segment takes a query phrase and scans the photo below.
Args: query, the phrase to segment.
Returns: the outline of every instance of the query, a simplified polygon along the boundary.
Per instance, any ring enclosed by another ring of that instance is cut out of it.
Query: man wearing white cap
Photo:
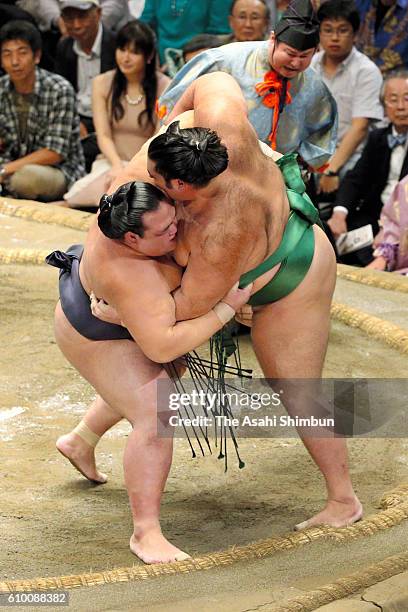
[[[61,39],[57,47],[56,64],[56,71],[69,81],[77,92],[78,107],[81,123],[81,138],[83,138],[95,132],[92,119],[92,80],[95,76],[114,68],[114,34],[103,26],[101,22],[101,8],[98,0],[63,0],[60,3],[61,15],[67,30],[68,36]],[[89,138],[83,143],[87,169],[89,168],[98,152],[96,139]]]

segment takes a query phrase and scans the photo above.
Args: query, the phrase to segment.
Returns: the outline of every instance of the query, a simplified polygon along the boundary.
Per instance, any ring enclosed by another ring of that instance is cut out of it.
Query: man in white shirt
[[[370,121],[383,119],[383,111],[379,97],[382,81],[381,71],[370,59],[355,48],[354,43],[360,24],[360,17],[352,0],[328,0],[320,6],[318,13],[320,24],[320,45],[322,49],[313,57],[311,65],[322,79],[337,102],[339,120],[337,148],[329,163],[328,167],[319,182],[319,190],[325,194],[338,190],[339,180],[354,166],[361,154],[368,132]]]
[[[386,75],[380,96],[384,105],[385,113],[391,123],[388,127],[373,130],[370,134],[361,156],[353,169],[349,171],[341,182],[336,197],[333,213],[328,223],[335,237],[349,230],[371,224],[375,236],[379,228],[378,222],[382,207],[387,201],[397,182],[408,175],[408,70],[400,69]],[[372,261],[372,248],[369,247],[352,255],[354,261],[347,259],[344,263],[356,263],[360,265],[366,265]]]

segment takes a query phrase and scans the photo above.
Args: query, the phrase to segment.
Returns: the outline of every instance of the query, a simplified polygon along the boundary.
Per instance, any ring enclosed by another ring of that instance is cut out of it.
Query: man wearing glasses
[[[387,202],[396,184],[408,174],[408,70],[401,69],[390,73],[386,76],[380,95],[386,115],[390,123],[389,127],[373,130],[370,134],[361,156],[354,168],[348,172],[341,182],[337,193],[333,215],[328,222],[334,235],[338,236],[344,232],[371,224],[375,236],[380,228],[378,222],[383,205]],[[353,257],[353,261],[347,259],[346,263],[354,263],[365,266],[373,260],[373,247],[367,247],[344,257],[349,258]]]
[[[270,12],[265,0],[234,0],[230,10],[229,23],[233,33],[226,42],[238,42],[264,40],[266,33],[270,17]]]
[[[358,12],[352,0],[328,0],[320,6],[318,13],[320,24],[320,45],[322,50],[314,56],[311,64],[325,83],[336,100],[339,120],[338,138],[337,147],[324,174],[319,180],[319,192],[330,193],[338,190],[339,182],[348,170],[353,168],[361,154],[368,132],[370,121],[383,119],[383,111],[379,97],[382,81],[381,71],[370,59],[354,47],[355,38],[361,21]]]

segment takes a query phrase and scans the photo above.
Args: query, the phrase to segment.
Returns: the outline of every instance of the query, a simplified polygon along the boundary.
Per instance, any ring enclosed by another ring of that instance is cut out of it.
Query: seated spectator
[[[155,31],[157,35],[160,60],[161,65],[165,62],[165,48],[180,49],[194,36],[201,33],[218,34],[229,34],[228,18],[231,0],[202,0],[193,2],[188,0],[146,0],[144,9],[140,19],[150,25]]]
[[[147,24],[136,20],[130,22],[121,29],[117,35],[115,52],[116,68],[103,74],[96,76],[93,82],[92,103],[97,139],[102,156],[98,156],[92,167],[92,173],[79,180],[64,197],[70,206],[87,205],[98,206],[100,199],[126,163],[137,153],[140,148],[155,132],[157,125],[155,110],[156,97],[164,91],[170,79],[156,70],[155,34]]]
[[[319,192],[330,193],[338,189],[339,181],[349,169],[353,168],[361,154],[371,120],[382,120],[383,112],[379,97],[382,81],[381,72],[375,64],[354,47],[355,36],[359,28],[360,20],[358,12],[352,0],[328,0],[320,6],[318,13],[320,24],[320,46],[322,50],[314,56],[311,64],[327,86],[337,103],[339,124],[337,148],[324,174],[319,181]]]
[[[85,155],[87,172],[89,171],[94,160],[99,152],[96,142],[95,131],[92,116],[92,78],[115,67],[114,53],[115,47],[115,35],[101,24],[101,9],[98,0],[61,0],[61,13],[68,35],[60,40],[57,47],[56,64],[56,72],[65,77],[73,86],[77,93],[78,107],[81,123],[81,136]]]
[[[75,93],[71,85],[62,77],[48,72],[38,67],[41,54],[41,37],[37,27],[25,21],[12,21],[0,28],[0,50],[2,67],[7,74],[0,78],[0,182],[7,192],[17,197],[50,201],[60,199],[70,185],[84,173],[84,161],[79,138],[79,120],[76,109]]]
[[[33,25],[37,25],[35,20],[31,14],[25,10],[17,6],[15,6],[14,2],[7,1],[5,2],[0,2],[0,25],[4,25],[10,21],[19,20],[24,20],[29,22],[33,24]],[[4,74],[4,69],[3,71],[0,66],[0,76]]]
[[[247,41],[264,40],[266,36],[270,17],[270,12],[265,0],[233,0],[230,11],[229,23],[232,30],[232,34],[226,42],[240,42]]]
[[[408,0],[356,0],[356,5],[360,15],[362,23],[357,39],[357,47],[377,64],[383,74],[400,67],[408,67]]]
[[[386,75],[380,96],[390,123],[388,127],[373,130],[370,134],[361,156],[353,169],[349,171],[341,182],[337,193],[333,213],[328,224],[335,238],[349,230],[359,228],[368,224],[372,226],[374,237],[377,233],[382,206],[386,204],[397,182],[408,174],[407,134],[408,130],[408,70],[400,70]],[[373,258],[371,246],[344,257],[343,262],[366,266]]]
[[[374,252],[374,260],[366,267],[379,270],[395,271],[402,274],[408,274],[408,175],[404,179],[397,184],[392,195],[384,206],[381,213],[380,222],[382,227],[381,234],[381,240]]]
[[[65,3],[61,0],[18,0],[19,5],[31,14],[35,19],[41,31],[45,32],[58,29],[62,35],[66,35],[64,23],[61,17],[61,4]],[[102,24],[109,30],[116,31],[132,19],[127,0],[100,0],[101,14]],[[87,4],[87,0],[83,0],[82,4]]]

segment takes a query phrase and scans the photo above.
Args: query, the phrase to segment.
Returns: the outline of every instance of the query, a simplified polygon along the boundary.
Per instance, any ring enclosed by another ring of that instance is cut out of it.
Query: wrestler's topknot
[[[98,226],[106,237],[113,239],[122,239],[127,232],[131,232],[143,237],[144,231],[144,227],[142,218],[144,213],[154,211],[159,207],[160,201],[169,201],[165,194],[153,185],[149,183],[134,181],[122,185],[112,194],[102,196],[99,207]]]
[[[153,139],[149,147],[148,156],[156,165],[156,170],[167,181],[174,179],[179,179],[202,188],[227,168],[228,162],[228,152],[215,131],[203,127],[181,128],[179,121],[175,121],[168,127],[167,131]]]

